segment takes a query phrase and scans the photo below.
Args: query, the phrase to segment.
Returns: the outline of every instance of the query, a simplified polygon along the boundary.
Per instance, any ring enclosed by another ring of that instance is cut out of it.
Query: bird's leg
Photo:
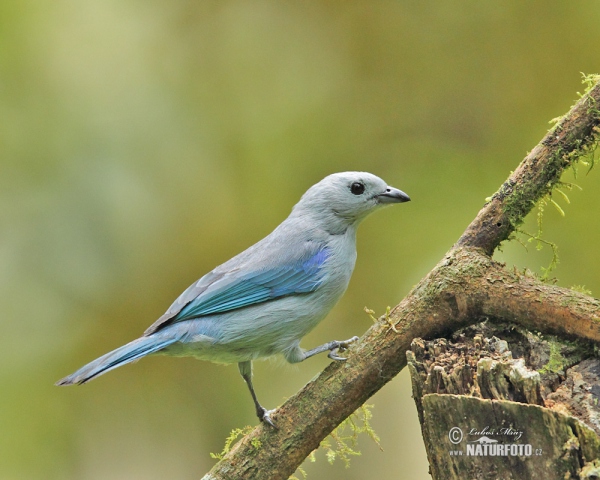
[[[238,364],[239,370],[241,375],[245,381],[249,389],[255,405],[257,415],[260,421],[264,422],[268,424],[273,428],[277,429],[270,417],[271,411],[266,410],[265,408],[261,406],[255,394],[252,382],[252,365],[251,361],[246,361],[244,362],[239,362]]]
[[[303,360],[323,352],[329,351],[328,357],[334,360],[338,361],[342,361],[346,360],[346,358],[338,356],[338,353],[348,348],[350,344],[357,341],[359,337],[355,336],[345,341],[332,341],[314,348],[303,353]]]

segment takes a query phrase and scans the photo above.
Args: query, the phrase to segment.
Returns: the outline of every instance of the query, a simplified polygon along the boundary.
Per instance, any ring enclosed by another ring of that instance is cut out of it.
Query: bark
[[[406,366],[406,354],[415,338],[435,338],[487,317],[505,319],[536,330],[596,341],[600,339],[600,302],[584,295],[546,284],[506,269],[490,258],[495,248],[515,230],[538,200],[546,195],[559,182],[562,172],[597,143],[600,132],[600,82],[575,104],[553,130],[547,134],[483,208],[458,241],[438,264],[392,311],[389,318],[380,318],[348,352],[348,361],[331,364],[316,378],[274,412],[272,418],[279,428],[275,431],[260,424],[225,455],[203,479],[287,479],[330,432]]]
[[[556,480],[592,478],[600,473],[600,464],[596,461],[600,455],[600,410],[598,403],[600,363],[590,342],[564,341],[558,337],[534,334],[515,324],[491,324],[487,322],[453,333],[452,338],[429,341],[415,338],[407,355],[413,390],[433,479],[476,479],[499,478],[506,480]]]

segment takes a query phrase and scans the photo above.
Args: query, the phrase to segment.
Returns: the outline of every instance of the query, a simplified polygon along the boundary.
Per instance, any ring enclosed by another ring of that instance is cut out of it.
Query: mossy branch
[[[526,157],[500,188],[485,205],[457,242],[458,246],[468,246],[481,248],[490,256],[500,243],[508,238],[511,233],[518,227],[537,202],[551,192],[553,188],[559,184],[562,173],[596,148],[600,134],[600,86],[597,76],[588,76],[585,80],[593,78],[597,80],[571,109],[546,135],[542,140]]]
[[[288,479],[306,457],[343,421],[406,366],[406,353],[413,338],[434,338],[485,318],[501,319],[521,324],[530,329],[593,340],[600,341],[600,302],[586,295],[540,282],[536,279],[510,271],[491,259],[492,253],[522,222],[531,209],[557,185],[563,172],[597,145],[600,134],[600,80],[596,82],[531,152],[485,205],[455,245],[433,270],[383,319],[374,324],[359,341],[350,348],[347,362],[333,362],[316,378],[282,405],[272,416],[279,429],[275,430],[259,425],[232,448],[203,479]]]

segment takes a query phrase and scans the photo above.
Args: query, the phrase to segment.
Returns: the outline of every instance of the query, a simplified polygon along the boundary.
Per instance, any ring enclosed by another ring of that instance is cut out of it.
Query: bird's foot
[[[278,429],[273,422],[270,415],[272,413],[276,410],[275,409],[271,410],[266,410],[265,408],[261,406],[260,409],[257,409],[257,415],[260,421],[269,425],[276,430],[278,430]]]
[[[344,361],[348,358],[338,356],[338,354],[344,351],[349,348],[349,345],[357,341],[360,338],[357,336],[356,336],[344,341],[335,341],[331,342],[331,346],[330,351],[328,355],[329,358],[336,361]]]

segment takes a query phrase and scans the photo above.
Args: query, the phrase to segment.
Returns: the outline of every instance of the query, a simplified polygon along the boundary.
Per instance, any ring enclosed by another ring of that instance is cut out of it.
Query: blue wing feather
[[[178,322],[206,315],[225,312],[260,303],[291,294],[307,293],[316,290],[324,279],[323,266],[329,256],[328,249],[322,248],[312,255],[299,261],[295,264],[273,267],[269,269],[244,274],[231,280],[227,280],[222,288],[216,288],[209,292],[205,290],[182,307],[171,321]]]

